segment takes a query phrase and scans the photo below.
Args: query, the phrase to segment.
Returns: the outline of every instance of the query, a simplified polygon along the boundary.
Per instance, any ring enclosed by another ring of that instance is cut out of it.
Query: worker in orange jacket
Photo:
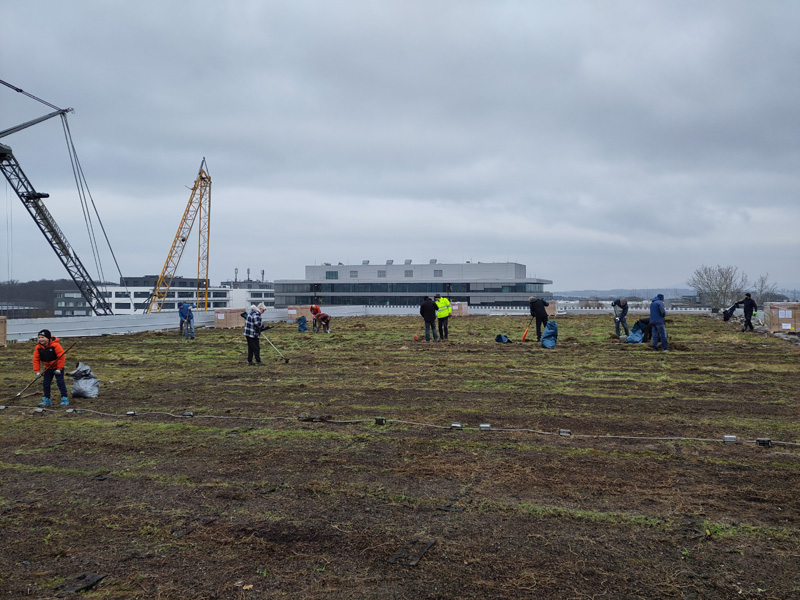
[[[312,304],[309,308],[313,318],[312,324],[312,328],[314,332],[324,331],[330,334],[330,315],[323,313],[318,305]]]
[[[38,341],[33,352],[33,369],[37,378],[42,376],[43,382],[43,396],[39,407],[52,407],[50,396],[52,379],[55,377],[57,385],[62,396],[60,405],[65,407],[69,405],[68,393],[64,379],[65,353],[57,337],[52,336],[50,330],[44,329],[38,333]]]

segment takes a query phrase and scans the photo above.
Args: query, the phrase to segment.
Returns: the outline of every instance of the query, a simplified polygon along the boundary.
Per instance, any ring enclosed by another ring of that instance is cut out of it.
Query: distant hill
[[[622,297],[630,298],[637,297],[649,299],[660,293],[664,294],[665,298],[670,299],[678,299],[684,296],[693,296],[697,293],[689,288],[674,288],[652,288],[630,289],[588,290],[552,291],[553,297],[559,299],[590,299],[597,298],[601,300],[614,299]]]
[[[54,315],[54,290],[78,290],[76,284],[70,279],[49,280],[43,279],[38,281],[20,282],[15,280],[0,282],[0,305],[10,305],[32,307],[37,309],[34,316],[45,317]]]

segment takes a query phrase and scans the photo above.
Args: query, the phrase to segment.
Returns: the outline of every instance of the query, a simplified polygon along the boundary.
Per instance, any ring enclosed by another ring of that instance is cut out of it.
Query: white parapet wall
[[[7,324],[7,342],[21,342],[33,340],[41,329],[47,329],[60,338],[118,335],[148,331],[159,331],[178,330],[179,324],[177,312],[134,315],[117,315],[97,317],[69,317],[26,319],[8,319]],[[373,316],[419,316],[419,308],[414,306],[377,306],[355,305],[351,306],[327,306],[322,308],[333,318]],[[499,316],[530,315],[528,307],[481,307],[469,306],[469,315]],[[582,308],[558,301],[558,315],[573,314],[612,314],[611,306],[599,308]],[[287,309],[268,308],[261,318],[268,322],[296,322],[296,316],[287,314]],[[194,311],[195,328],[215,327],[215,315],[214,311],[202,312]],[[706,308],[688,309],[667,309],[670,314],[682,313],[709,314],[711,309]],[[639,308],[630,310],[631,314],[647,312]]]
[[[59,338],[84,337],[107,335],[120,335],[145,331],[178,330],[180,323],[176,312],[135,315],[120,315],[85,317],[70,317],[23,319],[9,319],[7,335],[9,343],[35,340],[39,330],[46,329]],[[213,326],[213,313],[195,312],[194,317],[195,328]]]

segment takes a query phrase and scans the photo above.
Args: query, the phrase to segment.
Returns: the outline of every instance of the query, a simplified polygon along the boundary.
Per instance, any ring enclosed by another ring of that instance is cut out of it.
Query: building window
[[[350,271],[350,278],[358,278],[358,271]]]
[[[443,270],[434,270],[434,277],[439,277],[439,278],[443,277]]]
[[[386,278],[387,276],[387,271],[385,270],[378,270],[377,273],[377,277],[380,278]]]
[[[128,309],[132,308],[130,303],[125,303],[117,302],[113,305],[115,309]]]
[[[326,271],[326,279],[330,280],[334,280],[338,279],[338,271]]]
[[[413,270],[405,270],[404,272],[404,276],[407,278],[412,278],[413,276]]]
[[[128,293],[124,292],[115,292],[114,296],[116,297],[114,298],[129,298]]]

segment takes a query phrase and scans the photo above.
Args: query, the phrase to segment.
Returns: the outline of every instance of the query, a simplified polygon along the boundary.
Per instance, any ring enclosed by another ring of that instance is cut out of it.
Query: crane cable
[[[122,284],[129,295],[120,267],[101,219],[78,158],[69,127],[66,114],[62,114],[61,118],[71,164],[89,237],[101,285],[105,286],[105,278],[94,230],[89,204],[94,213],[118,272]]]
[[[88,196],[107,245],[115,264],[122,283],[128,295],[130,295],[116,257],[105,229],[101,220],[78,159],[76,150],[74,146],[65,113],[61,113],[61,118],[73,172],[89,237],[96,269],[98,273],[99,283],[105,287],[105,276],[104,276],[91,216],[86,198]],[[60,108],[9,83],[0,79],[0,83],[15,91],[41,103],[55,110],[61,110]],[[10,242],[10,232],[7,238]],[[9,280],[10,278],[10,264],[9,266]],[[10,261],[10,252],[8,252],[9,259]]]
[[[12,261],[13,243],[13,239],[12,235],[13,231],[13,204],[9,199],[9,185],[6,180],[5,191],[5,214],[7,249],[6,253],[7,259],[7,271],[8,283],[10,286],[13,279],[12,269],[13,259]]]
[[[17,92],[22,94],[43,104],[55,110],[61,110],[60,108],[19,88],[3,80],[0,80],[0,84],[2,84]]]

